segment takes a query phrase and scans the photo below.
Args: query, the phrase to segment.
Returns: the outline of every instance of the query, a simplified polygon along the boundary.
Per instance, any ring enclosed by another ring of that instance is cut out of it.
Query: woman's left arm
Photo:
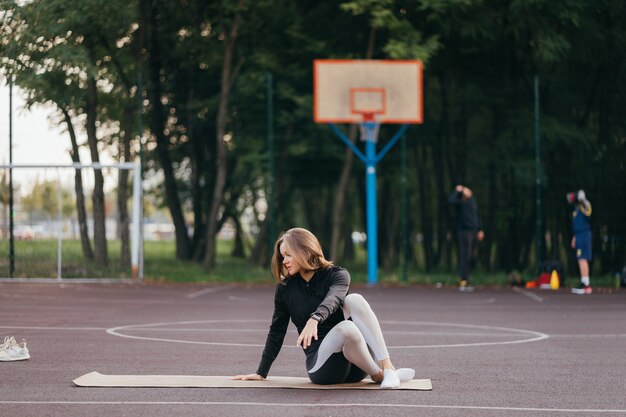
[[[347,270],[342,267],[331,272],[331,276],[329,278],[331,281],[330,286],[326,295],[311,317],[315,318],[318,322],[322,322],[335,312],[340,309],[347,294],[350,282],[350,275]]]

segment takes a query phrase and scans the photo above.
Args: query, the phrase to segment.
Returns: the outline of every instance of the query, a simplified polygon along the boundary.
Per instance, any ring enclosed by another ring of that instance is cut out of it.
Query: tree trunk
[[[103,174],[101,169],[94,169],[94,189],[92,198],[93,204],[94,232],[94,259],[97,265],[105,267],[108,263],[108,251],[106,238],[104,184]],[[87,82],[87,110],[86,127],[88,143],[92,162],[99,163],[98,141],[96,133],[97,103],[97,92],[96,81],[93,76],[89,76]]]
[[[245,258],[245,247],[243,237],[243,232],[242,228],[241,223],[235,215],[231,217],[235,225],[235,232],[233,250],[232,248],[231,256],[237,258]]]
[[[160,43],[158,37],[157,17],[158,13],[156,2],[151,0],[149,7],[149,27],[147,31],[149,38],[149,68],[150,86],[149,95],[152,108],[150,116],[150,128],[156,139],[156,150],[163,170],[166,202],[175,228],[176,250],[176,259],[190,259],[190,241],[188,235],[187,226],[183,214],[170,154],[169,141],[164,131],[166,120],[164,109],[161,100],[161,60]]]
[[[228,103],[232,81],[232,61],[240,24],[241,18],[240,14],[237,14],[233,22],[227,39],[224,46],[224,59],[222,68],[221,83],[221,88],[218,112],[216,120],[216,178],[210,204],[210,209],[207,218],[207,245],[203,264],[205,269],[207,270],[213,267],[215,261],[218,214],[222,203],[224,189],[226,182],[227,172],[226,149],[224,141],[227,119]]]
[[[293,219],[289,218],[292,214],[290,210],[282,210],[283,206],[288,208],[290,193],[282,191],[289,188],[289,184],[284,183],[289,180],[286,170],[289,156],[289,144],[293,136],[294,128],[294,124],[288,124],[283,135],[277,135],[277,148],[279,152],[278,156],[276,177],[274,183],[274,192],[276,204],[275,208],[275,212],[281,214],[276,216],[275,223],[278,227],[281,224],[293,224]],[[269,233],[268,216],[260,223],[260,230],[248,259],[248,266],[254,266],[267,267],[273,253],[273,240],[270,244],[270,238],[276,240],[277,236],[268,237]]]
[[[93,260],[94,257],[89,236],[88,223],[85,205],[85,199],[82,181],[82,170],[76,168],[75,175],[75,181],[74,185],[76,196],[76,205],[82,251],[84,258],[88,260]],[[61,108],[67,127],[70,138],[72,150],[71,149],[70,155],[74,163],[80,163],[80,158],[76,135],[70,115],[67,109]]]
[[[193,214],[193,233],[191,239],[191,243],[192,251],[191,258],[200,263],[204,257],[206,249],[206,220],[205,218],[207,210],[206,205],[207,186],[206,182],[208,175],[207,169],[205,161],[210,160],[206,147],[204,146],[206,142],[206,134],[205,130],[197,126],[197,120],[190,107],[192,106],[187,106],[186,111],[186,125],[189,126],[189,143],[192,149],[189,156],[191,168],[190,178],[191,184],[190,188]],[[194,89],[196,80],[193,77],[190,84],[187,88],[188,92],[187,102],[190,103],[196,99]]]
[[[423,238],[421,243],[424,251],[424,267],[427,272],[431,271],[434,261],[433,240],[434,242],[433,224],[435,220],[434,216],[431,210],[432,204],[432,193],[427,176],[432,170],[432,165],[429,166],[428,150],[426,145],[422,143],[416,147],[416,167],[418,178],[419,196],[421,216],[421,226]]]
[[[256,239],[255,244],[252,249],[248,262],[248,266],[269,266],[269,259],[271,259],[271,251],[273,251],[268,242],[268,218],[266,217],[260,225],[260,229]]]
[[[351,173],[354,156],[352,149],[346,148],[344,162],[342,170],[334,196],[332,216],[332,225],[330,247],[329,253],[330,259],[336,262],[342,261],[338,257],[338,245],[344,217],[345,196]],[[349,132],[349,140],[354,144],[357,136],[357,125],[351,125]]]
[[[118,220],[117,231],[118,237],[121,241],[120,264],[121,269],[126,269],[130,268],[130,248],[129,215],[127,202],[128,200],[128,184],[129,170],[120,170],[118,174],[118,184],[117,207]],[[123,133],[120,137],[120,162],[130,162],[131,158],[130,145],[132,136],[134,112],[132,106],[126,108],[124,112],[124,128]]]

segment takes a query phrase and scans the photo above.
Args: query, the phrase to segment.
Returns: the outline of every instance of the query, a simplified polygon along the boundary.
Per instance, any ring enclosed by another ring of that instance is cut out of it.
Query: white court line
[[[549,335],[552,337],[561,338],[609,338],[626,337],[626,334],[581,334],[557,334],[553,335]]]
[[[228,285],[226,286],[220,286],[216,287],[208,288],[202,290],[187,294],[186,297],[191,299],[194,298],[207,294],[213,293],[232,288]]]
[[[384,334],[401,334],[447,336],[473,336],[490,337],[519,336],[521,333],[500,333],[496,334],[482,333],[435,332],[430,332],[392,331],[386,330]],[[148,331],[181,331],[214,332],[249,333],[253,332],[262,333],[267,333],[267,330],[251,329],[225,329],[177,328],[141,328],[125,330]],[[57,331],[55,330],[70,331],[106,331],[109,327],[59,327],[27,326],[0,325],[0,329],[38,330]],[[549,338],[619,338],[626,337],[626,333],[610,333],[606,334],[550,334]],[[291,329],[287,333],[295,333],[295,330]]]
[[[100,331],[106,331],[107,328],[87,327],[53,327],[31,326],[8,326],[0,325],[0,328],[5,329],[9,329],[32,330],[79,330]]]
[[[519,294],[525,295],[526,296],[538,302],[543,302],[543,298],[531,292],[525,290],[518,287],[513,287],[513,291]]]
[[[549,338],[549,334],[528,330],[491,326],[487,326],[440,322],[400,321],[381,321],[381,324],[421,325],[432,326],[449,326],[460,327],[466,329],[475,329],[501,331],[529,337],[527,338],[508,341],[466,343],[431,345],[387,346],[390,349],[444,348],[469,347],[497,345],[504,345],[526,343],[540,341]],[[191,321],[169,322],[139,324],[119,326],[107,329],[106,333],[115,336],[132,339],[158,341],[174,343],[206,345],[247,347],[262,347],[265,345],[243,343],[211,342],[183,340],[142,336],[125,334],[124,331],[133,331],[164,326],[206,323],[241,323],[260,322],[265,323],[265,320],[203,320],[199,321]]]
[[[561,408],[517,407],[478,406],[450,405],[406,404],[356,403],[343,403],[339,404],[327,403],[278,403],[256,402],[221,402],[199,401],[121,401],[4,401],[0,400],[0,404],[45,405],[175,405],[224,406],[283,407],[287,408],[294,407],[303,408],[301,407],[316,408],[320,407],[337,408],[364,407],[369,408],[395,408],[418,409],[439,409],[464,410],[520,411],[541,412],[572,413],[625,413],[626,409],[585,409]]]
[[[199,328],[167,328],[163,327],[155,328],[148,328],[138,327],[125,329],[126,332],[130,331],[143,332],[183,332],[216,333],[220,332],[233,333],[258,333],[267,334],[269,330],[265,329],[239,328],[235,329],[219,328],[211,328],[207,329]],[[385,335],[393,334],[404,335],[440,336],[458,336],[462,337],[466,336],[473,337],[502,337],[519,336],[521,333],[473,333],[451,332],[423,331],[405,331],[383,330]],[[287,331],[290,333],[296,333],[296,330],[291,328]]]

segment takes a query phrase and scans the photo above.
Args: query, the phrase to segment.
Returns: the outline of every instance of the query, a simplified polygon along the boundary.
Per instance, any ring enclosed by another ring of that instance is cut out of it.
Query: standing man
[[[571,290],[574,294],[592,294],[592,288],[590,285],[590,279],[589,262],[592,258],[590,217],[592,212],[592,208],[590,203],[586,198],[584,190],[578,190],[576,193],[572,192],[566,194],[566,199],[572,211],[572,220],[573,236],[571,245],[575,252],[579,267],[581,281],[579,285]]]
[[[458,272],[460,277],[459,290],[463,292],[471,292],[475,289],[470,283],[471,264],[474,256],[477,241],[479,242],[484,239],[484,233],[482,229],[482,222],[478,210],[478,206],[471,189],[462,185],[457,185],[449,198],[448,202],[457,207],[457,222],[456,226],[458,241]]]

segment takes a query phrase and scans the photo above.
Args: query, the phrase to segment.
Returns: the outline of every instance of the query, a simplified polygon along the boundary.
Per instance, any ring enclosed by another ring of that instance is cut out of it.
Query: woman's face
[[[294,257],[288,245],[283,241],[279,247],[281,255],[283,258],[283,264],[287,270],[289,276],[292,276],[302,272],[302,267]]]

